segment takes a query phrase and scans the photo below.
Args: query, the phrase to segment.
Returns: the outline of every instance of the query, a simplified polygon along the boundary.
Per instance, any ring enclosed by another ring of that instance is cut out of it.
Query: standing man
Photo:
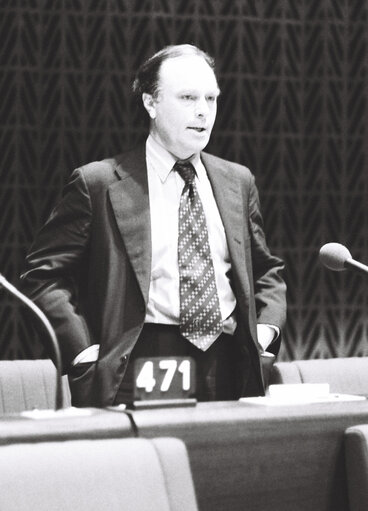
[[[191,356],[197,362],[197,400],[227,400],[264,393],[260,356],[266,349],[277,354],[286,311],[285,284],[281,276],[283,262],[269,253],[265,239],[254,177],[247,168],[202,152],[208,143],[216,116],[219,89],[212,59],[192,44],[165,47],[144,63],[138,71],[133,88],[142,101],[150,122],[149,136],[144,146],[113,158],[88,164],[74,171],[59,203],[40,232],[27,258],[27,267],[22,277],[25,291],[44,311],[55,329],[61,348],[64,370],[69,376],[73,405],[78,406],[105,406],[129,402],[133,385],[133,362],[137,357],[168,356]]]

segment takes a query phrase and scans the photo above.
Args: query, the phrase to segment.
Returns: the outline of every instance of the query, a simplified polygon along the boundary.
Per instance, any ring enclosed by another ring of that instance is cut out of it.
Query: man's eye
[[[183,94],[182,99],[186,101],[190,101],[195,100],[195,97],[192,95],[184,95]]]
[[[216,96],[208,96],[207,99],[207,101],[211,102],[215,102],[216,100]]]

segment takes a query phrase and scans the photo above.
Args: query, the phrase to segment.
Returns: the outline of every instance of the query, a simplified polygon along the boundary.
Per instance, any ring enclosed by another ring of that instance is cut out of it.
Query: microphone
[[[322,264],[328,268],[334,271],[343,271],[349,269],[356,271],[360,273],[368,274],[368,266],[353,259],[351,255],[349,250],[343,245],[335,242],[331,242],[326,244],[321,247],[319,254],[319,258]]]
[[[45,315],[37,305],[36,305],[22,293],[6,280],[4,276],[0,272],[0,287],[2,286],[23,303],[32,310],[41,321],[47,332],[53,347],[55,359],[56,373],[56,383],[55,406],[55,411],[61,410],[63,406],[62,370],[62,365],[59,345],[53,328]]]

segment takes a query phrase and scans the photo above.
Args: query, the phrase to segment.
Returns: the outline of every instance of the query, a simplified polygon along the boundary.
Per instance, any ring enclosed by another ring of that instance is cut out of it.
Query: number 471
[[[177,360],[161,360],[159,363],[159,368],[166,371],[160,387],[160,391],[164,392],[168,391],[173,380],[176,370],[181,374],[182,391],[188,391],[190,388],[190,360],[184,360],[178,365]],[[156,380],[154,377],[154,365],[152,361],[146,361],[142,367],[137,377],[136,382],[137,389],[138,388],[144,389],[148,393],[152,391],[156,385]]]

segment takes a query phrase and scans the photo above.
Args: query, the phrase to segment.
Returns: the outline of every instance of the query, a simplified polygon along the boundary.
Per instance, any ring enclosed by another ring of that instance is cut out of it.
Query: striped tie
[[[180,200],[179,215],[178,256],[180,288],[180,333],[197,347],[205,352],[222,332],[222,321],[216,285],[213,263],[209,244],[207,226],[203,206],[198,193],[195,182],[195,170],[191,162],[178,162],[173,166],[185,182]]]

